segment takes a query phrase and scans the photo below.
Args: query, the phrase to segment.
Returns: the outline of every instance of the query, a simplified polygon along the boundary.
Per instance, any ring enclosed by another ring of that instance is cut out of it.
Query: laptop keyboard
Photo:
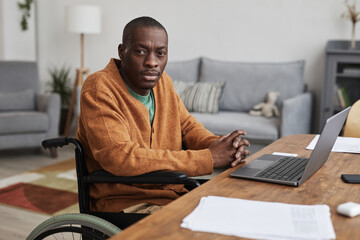
[[[260,177],[270,179],[272,179],[288,181],[294,180],[294,179],[299,173],[303,172],[307,163],[309,159],[308,158],[294,157],[283,157],[263,170],[254,176],[256,177]]]

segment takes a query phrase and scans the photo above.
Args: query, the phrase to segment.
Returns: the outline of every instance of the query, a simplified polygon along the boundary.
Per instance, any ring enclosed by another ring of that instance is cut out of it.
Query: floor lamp
[[[82,5],[78,5],[74,6],[67,6],[67,31],[75,33],[80,33],[81,57],[81,66],[76,71],[76,76],[75,80],[68,112],[64,131],[64,135],[68,136],[75,104],[76,100],[77,93],[78,88],[81,88],[83,81],[85,75],[86,77],[89,73],[89,70],[84,67],[84,34],[89,34],[100,33],[101,29],[101,12],[100,7],[96,6]]]

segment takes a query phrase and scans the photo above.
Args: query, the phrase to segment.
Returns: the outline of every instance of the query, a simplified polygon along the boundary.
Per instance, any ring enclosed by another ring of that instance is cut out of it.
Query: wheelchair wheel
[[[75,213],[71,213],[69,214],[65,214],[52,217],[43,222],[32,231],[27,238],[27,240],[57,239],[86,239],[103,240],[108,238],[116,234],[121,231],[120,229],[111,223],[105,220],[92,215]]]

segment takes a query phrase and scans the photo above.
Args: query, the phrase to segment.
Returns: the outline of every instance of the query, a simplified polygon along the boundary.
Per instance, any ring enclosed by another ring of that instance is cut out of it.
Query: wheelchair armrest
[[[104,170],[98,170],[91,173],[87,176],[86,181],[90,183],[114,183],[137,184],[182,184],[187,185],[186,188],[191,189],[201,186],[199,182],[195,180],[190,178],[185,174],[181,172],[169,171],[158,171],[147,173],[142,175],[127,177],[120,176],[116,176]]]

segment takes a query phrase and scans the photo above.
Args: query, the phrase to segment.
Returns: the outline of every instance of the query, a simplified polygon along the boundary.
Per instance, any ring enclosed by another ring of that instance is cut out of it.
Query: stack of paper
[[[360,138],[344,137],[337,137],[337,139],[332,149],[333,152],[339,152],[356,153],[360,153]],[[319,138],[319,135],[316,135],[310,143],[306,148],[306,149],[311,150],[313,150]]]
[[[187,228],[194,231],[199,231],[238,236],[247,238],[262,239],[335,239],[335,235],[330,216],[330,211],[328,205],[299,205],[279,203],[255,201],[211,196],[201,198],[198,207],[183,220],[181,227]]]

